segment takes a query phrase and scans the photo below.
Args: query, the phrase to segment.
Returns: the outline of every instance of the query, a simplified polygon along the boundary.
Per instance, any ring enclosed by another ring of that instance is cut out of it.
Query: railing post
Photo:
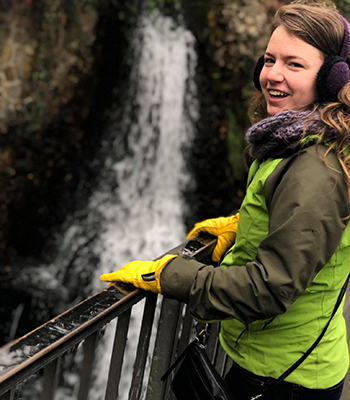
[[[15,389],[12,389],[10,390],[4,394],[0,396],[0,400],[14,400]]]
[[[92,375],[93,363],[98,335],[97,331],[85,339],[83,346],[84,357],[80,377],[79,391],[78,392],[77,400],[87,400],[90,388],[91,377]]]
[[[183,304],[175,300],[163,298],[163,302],[159,322],[157,336],[152,362],[150,375],[147,392],[146,400],[162,400],[165,398],[167,383],[161,381],[161,377],[167,370],[170,365],[174,349],[177,345],[178,323],[181,308]]]
[[[128,331],[130,319],[131,311],[131,307],[124,312],[124,313],[119,316],[116,328],[115,337],[113,348],[108,379],[105,400],[116,400],[118,396],[118,391],[124,354]]]
[[[59,375],[61,360],[61,356],[45,366],[44,368],[43,381],[43,385],[42,400],[53,400],[55,395],[55,392],[57,388],[58,379]]]
[[[141,330],[139,336],[139,340],[134,367],[132,380],[130,389],[129,394],[129,400],[138,400],[141,398],[142,386],[145,369],[147,358],[154,317],[157,301],[157,295],[151,293],[146,299],[141,327]]]

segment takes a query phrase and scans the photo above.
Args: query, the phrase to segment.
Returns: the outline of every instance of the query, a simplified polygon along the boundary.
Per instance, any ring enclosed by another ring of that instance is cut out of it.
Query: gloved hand
[[[160,283],[160,272],[171,260],[177,257],[177,255],[167,255],[156,261],[142,261],[138,260],[130,262],[122,267],[117,271],[111,273],[107,273],[100,276],[100,280],[108,282],[121,282],[133,284],[135,287],[157,293],[162,293]]]
[[[235,214],[235,215],[227,217],[222,217],[211,219],[205,220],[196,224],[194,228],[190,231],[187,237],[187,240],[195,236],[200,232],[206,232],[211,234],[217,237],[217,243],[214,249],[211,257],[213,261],[219,262],[221,258],[228,248],[231,246],[235,239],[239,218],[239,213]]]

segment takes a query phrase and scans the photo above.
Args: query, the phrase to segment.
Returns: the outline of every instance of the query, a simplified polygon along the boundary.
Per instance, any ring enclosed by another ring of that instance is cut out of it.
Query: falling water
[[[123,108],[115,113],[110,127],[104,136],[103,146],[105,157],[100,183],[91,198],[87,209],[68,218],[62,241],[61,249],[55,261],[45,268],[52,286],[57,288],[65,286],[61,294],[70,297],[74,286],[79,287],[80,281],[92,294],[105,286],[98,279],[100,274],[114,270],[134,259],[149,260],[153,259],[184,240],[185,230],[183,219],[185,208],[182,192],[191,182],[185,166],[185,152],[191,145],[198,116],[198,109],[194,79],[196,63],[195,38],[185,27],[177,24],[170,18],[155,12],[150,15],[141,17],[134,35],[131,47],[133,55],[130,82],[123,101]],[[90,394],[90,400],[98,400],[103,397],[108,371],[112,333],[108,329],[97,354],[98,374]],[[127,398],[128,375],[122,379],[119,398]],[[131,327],[127,343],[137,343],[136,334]],[[68,400],[71,396],[62,388],[56,398]],[[137,323],[140,319],[137,309],[132,315],[132,323]],[[70,383],[74,386],[74,379],[69,378]],[[85,288],[84,296],[89,294]]]
[[[113,147],[117,152],[121,145],[119,138],[123,138],[124,134],[118,135],[118,129],[127,131],[126,153],[122,160],[115,162],[113,154],[105,161],[115,173],[119,184],[115,191],[105,188],[95,194],[89,207],[99,210],[106,222],[103,234],[100,239],[101,249],[101,267],[98,273],[110,271],[135,258],[148,259],[154,258],[184,238],[184,227],[182,222],[184,206],[181,191],[188,183],[189,177],[185,169],[182,151],[184,147],[189,146],[193,135],[193,124],[197,118],[194,78],[196,56],[193,49],[194,39],[190,32],[181,27],[175,28],[172,20],[157,14],[141,19],[139,28],[136,32],[132,46],[137,60],[134,64],[130,81],[131,88],[126,99],[127,105],[121,122],[117,121],[115,136]]]

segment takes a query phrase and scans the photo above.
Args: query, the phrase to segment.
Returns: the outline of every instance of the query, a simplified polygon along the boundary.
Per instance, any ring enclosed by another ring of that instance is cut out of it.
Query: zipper
[[[238,345],[238,343],[243,334],[248,330],[248,325],[245,325],[245,329],[240,333],[235,342],[235,347],[239,346]]]

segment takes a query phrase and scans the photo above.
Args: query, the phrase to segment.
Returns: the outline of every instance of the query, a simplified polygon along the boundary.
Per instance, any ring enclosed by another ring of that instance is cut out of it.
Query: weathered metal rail
[[[145,368],[147,360],[157,300],[157,295],[133,288],[133,290],[112,285],[87,299],[35,330],[0,349],[0,400],[14,400],[21,391],[21,384],[28,378],[39,371],[43,371],[41,379],[43,380],[40,397],[44,400],[53,400],[59,380],[61,361],[66,353],[83,342],[84,356],[80,374],[80,385],[77,395],[77,400],[88,400],[94,361],[94,354],[100,330],[113,319],[118,317],[105,395],[106,400],[118,399],[119,383],[123,366],[123,358],[127,339],[130,316],[132,307],[146,297],[134,368],[128,399],[141,399]],[[192,318],[184,310],[184,305],[174,300],[163,299],[150,371],[148,379],[146,399],[160,400],[172,397],[168,384],[161,382],[160,378],[174,360],[176,353],[186,346],[191,336]],[[201,241],[188,241],[168,253],[179,254],[202,261],[211,251],[215,241],[203,237]],[[217,344],[213,334],[207,348],[217,365],[225,365],[223,358],[216,353]]]

